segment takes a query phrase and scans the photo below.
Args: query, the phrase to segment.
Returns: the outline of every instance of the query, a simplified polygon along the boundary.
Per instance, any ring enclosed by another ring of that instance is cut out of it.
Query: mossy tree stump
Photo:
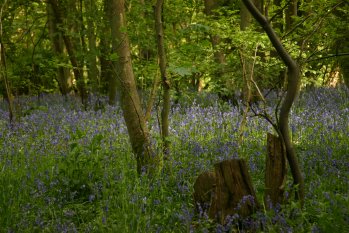
[[[265,184],[265,190],[264,201],[265,205],[268,209],[273,206],[274,206],[278,203],[284,203],[284,195],[286,179],[287,170],[286,157],[286,151],[284,147],[280,138],[272,134],[268,133],[267,136],[267,154],[266,161]]]
[[[213,219],[222,224],[224,224],[227,216],[232,216],[235,214],[239,214],[242,218],[251,215],[259,206],[254,189],[253,190],[252,181],[247,168],[246,161],[239,159],[231,159],[233,160],[228,160],[215,164],[215,172],[207,172],[200,175],[197,180],[194,186],[194,198],[197,204],[207,203],[209,198],[210,205],[208,211],[208,216]],[[203,185],[206,179],[206,185]]]

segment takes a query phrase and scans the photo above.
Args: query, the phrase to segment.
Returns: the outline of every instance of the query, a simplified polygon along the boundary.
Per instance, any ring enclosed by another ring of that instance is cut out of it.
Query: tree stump
[[[286,179],[287,170],[286,161],[286,151],[284,147],[280,138],[272,134],[268,133],[267,136],[267,154],[266,161],[265,184],[265,191],[264,200],[265,206],[269,209],[273,206],[278,203],[283,203],[284,199],[284,194]]]
[[[214,219],[221,224],[225,224],[225,221],[228,215],[231,216],[238,213],[240,217],[245,217],[251,215],[259,206],[254,189],[253,190],[252,181],[245,161],[240,159],[231,159],[233,160],[228,160],[215,164],[215,185],[213,194],[211,200],[211,205],[208,214],[210,218]]]
[[[215,174],[216,173],[207,171],[199,175],[194,184],[194,192],[193,196],[197,212],[201,214],[205,212],[209,209],[211,202],[212,193],[214,189],[215,185]]]
[[[194,194],[193,194],[197,209],[199,213],[206,211],[208,211],[208,216],[213,219],[222,224],[225,224],[227,216],[232,216],[237,213],[241,217],[246,217],[252,214],[255,210],[259,208],[259,204],[254,190],[252,185],[252,181],[245,161],[240,159],[231,159],[233,160],[228,160],[215,164],[215,172],[205,172],[199,175],[194,185]]]

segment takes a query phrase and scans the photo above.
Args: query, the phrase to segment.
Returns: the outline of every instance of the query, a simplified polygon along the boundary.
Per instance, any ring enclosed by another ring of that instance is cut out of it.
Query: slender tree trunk
[[[159,87],[161,81],[160,78],[159,72],[158,71],[153,81],[152,89],[151,90],[147,103],[145,114],[145,121],[148,122],[151,116],[151,112],[157,95],[156,95],[158,87]]]
[[[335,66],[339,65],[341,75],[338,75],[343,78],[344,83],[349,89],[349,61],[348,56],[341,56],[337,58],[338,64]],[[344,36],[337,39],[335,44],[333,48],[333,53],[337,54],[342,53],[347,53],[349,50],[349,34],[347,33],[342,35]],[[339,10],[342,8],[337,8],[334,13],[337,15],[338,19],[349,21],[349,15],[343,11]],[[343,8],[345,5],[345,1],[342,2]],[[341,29],[339,26],[338,31],[339,33]],[[348,6],[348,1],[347,4]]]
[[[267,20],[259,11],[254,5],[251,0],[243,0],[244,3],[249,10],[253,16],[261,25],[267,34],[271,42],[288,69],[287,78],[288,85],[287,88],[287,92],[282,104],[279,114],[279,118],[278,125],[280,137],[283,141],[285,145],[287,158],[290,165],[291,171],[293,178],[295,187],[297,186],[296,198],[299,198],[302,206],[304,202],[304,182],[299,165],[296,154],[295,150],[291,141],[289,129],[289,118],[290,110],[297,95],[299,90],[300,82],[300,72],[298,64],[292,58],[283,46],[280,40],[273,29],[270,24]]]
[[[170,83],[166,71],[166,64],[167,62],[164,41],[164,34],[162,18],[162,14],[163,4],[164,0],[157,0],[155,11],[155,23],[156,33],[159,61],[161,76],[163,91],[163,106],[161,114],[162,126],[162,132],[163,150],[165,155],[169,153],[169,138],[168,140],[169,132],[169,124],[170,100]]]
[[[283,11],[279,10],[281,11],[274,13],[278,15],[274,16],[274,19],[272,23],[273,28],[282,33],[284,31],[283,28]],[[282,0],[274,0],[273,3],[274,6],[278,8],[281,8],[282,4]]]
[[[157,94],[161,81],[160,77],[159,72],[157,72],[153,79],[152,88],[148,98],[145,113],[145,117],[147,123],[150,117],[151,117],[151,113]],[[153,3],[149,1],[150,2],[145,2],[145,0],[140,0],[141,5],[143,9],[140,13],[142,18],[144,18],[144,20],[145,24],[141,24],[144,26],[144,30],[150,31],[148,29],[152,29],[154,25],[153,26],[152,22],[154,19],[154,15],[150,15],[148,12],[147,8]],[[153,62],[153,58],[156,54],[153,47],[149,43],[146,45],[139,44],[139,57],[144,60],[149,62]]]
[[[152,24],[153,16],[152,14],[149,14],[147,9],[152,3],[152,1],[150,1],[140,0],[140,4],[141,4],[143,9],[140,13],[140,16],[144,19],[144,23],[142,23],[143,27],[143,30],[150,31],[148,30],[152,30],[154,25]],[[152,45],[148,43],[144,44],[140,43],[138,44],[139,48],[139,57],[144,60],[147,61],[152,61],[152,60],[156,54]]]
[[[240,54],[240,60],[242,67],[242,74],[243,84],[244,84],[242,88],[242,97],[245,107],[245,109],[240,127],[240,137],[239,142],[242,142],[242,138],[246,121],[247,114],[249,110],[249,104],[251,100],[252,96],[252,88],[249,82],[252,70],[251,69],[252,65],[250,59],[249,61],[249,56],[245,56],[245,51],[241,51]],[[240,6],[240,30],[242,31],[246,31],[249,26],[251,25],[252,19],[251,15],[249,11],[243,3],[241,1]]]
[[[101,31],[99,48],[100,52],[99,60],[100,66],[100,75],[101,89],[100,91],[106,94],[108,94],[109,100],[109,104],[113,104],[114,103],[110,103],[113,99],[115,103],[116,95],[116,84],[114,85],[110,84],[110,80],[111,80],[113,76],[113,80],[116,77],[112,75],[112,70],[111,63],[108,59],[108,54],[109,56],[111,52],[110,49],[109,36],[110,32],[107,36],[107,32],[102,32]],[[115,91],[110,91],[112,85],[114,87]],[[112,96],[110,96],[110,92],[115,94]]]
[[[251,15],[249,11],[243,3],[241,3],[240,6],[240,29],[241,31],[245,31],[251,24],[252,19]]]
[[[219,7],[221,3],[219,1],[213,0],[205,0],[204,3],[205,7],[204,9],[204,13],[209,16],[215,15],[213,11]],[[226,63],[225,53],[224,55],[223,51],[217,50],[214,52],[214,56],[215,60],[220,66],[221,67],[219,72],[218,72],[221,77],[224,73],[224,69],[223,68]],[[220,43],[221,39],[219,35],[211,35],[211,41],[213,49],[216,49],[217,47]]]
[[[7,3],[7,0],[5,0],[1,6],[0,11],[0,80],[2,80],[4,84],[5,88],[5,99],[6,99],[8,103],[9,113],[9,119],[10,125],[13,121],[14,114],[13,107],[12,94],[10,88],[7,75],[6,58],[5,48],[3,40],[3,26],[2,21],[3,11]]]
[[[96,58],[97,54],[96,41],[95,27],[94,20],[94,15],[96,11],[97,7],[94,0],[85,0],[85,6],[87,14],[87,28],[88,46],[89,48],[87,58],[88,78],[91,83],[93,92],[96,94],[99,92],[99,88],[100,84]]]
[[[87,105],[87,93],[84,80],[83,73],[82,64],[79,64],[79,62],[76,55],[76,50],[71,38],[67,35],[63,29],[60,29],[63,25],[63,18],[60,7],[59,6],[57,0],[48,0],[47,4],[51,4],[55,18],[55,23],[61,26],[59,27],[62,34],[63,40],[65,44],[69,57],[71,63],[73,67],[73,70],[75,78],[77,82],[77,86],[80,93],[81,100],[83,105],[86,107]]]
[[[61,60],[63,58],[64,52],[64,47],[61,33],[59,31],[56,24],[55,25],[53,11],[51,5],[52,4],[47,4],[48,25],[49,33],[50,38],[52,42],[54,53],[56,54],[57,58]],[[63,96],[66,96],[69,92],[70,87],[69,82],[69,77],[68,73],[69,71],[65,68],[61,66],[62,67],[58,67],[57,72],[58,82],[60,91]]]
[[[293,21],[294,21],[293,17],[296,16],[297,16],[297,9],[298,11],[297,4],[298,0],[291,0],[289,3],[288,7],[286,11],[285,17],[286,25],[286,31],[288,31],[292,29]]]
[[[256,88],[252,85],[252,81],[254,78],[254,64],[257,56],[258,48],[257,44],[256,50],[253,56],[253,62],[250,56],[246,56],[246,51],[239,51],[240,56],[240,60],[242,67],[242,75],[243,81],[242,94],[243,100],[245,107],[239,129],[239,139],[238,141],[240,145],[243,140],[244,133],[247,122],[247,116],[250,110],[250,103],[254,101],[256,95]],[[240,6],[240,31],[246,31],[250,26],[252,22],[252,18],[251,14],[244,4],[241,1]],[[243,50],[247,50],[244,47]],[[257,2],[256,0],[253,2]]]
[[[105,14],[109,17],[109,21],[111,26],[111,34],[112,54],[119,54],[118,51],[119,46],[121,46],[120,42],[120,38],[116,37],[117,33],[118,21],[117,23],[118,19],[119,16],[114,12],[115,10],[115,0],[106,0],[107,4],[105,6]],[[117,87],[117,78],[115,74],[112,74],[109,78],[108,82],[109,86],[108,88],[109,104],[111,105],[115,105],[116,101]],[[114,70],[117,68],[117,64],[116,60],[113,60],[109,62],[109,66],[110,65],[112,70]]]
[[[117,78],[119,85],[121,101],[121,105],[132,147],[137,159],[137,170],[140,175],[143,171],[150,173],[155,172],[158,168],[160,160],[158,155],[155,154],[151,147],[149,134],[136,86],[132,65],[129,42],[129,39],[126,30],[126,20],[125,15],[124,0],[113,0],[111,10],[112,10],[112,14],[116,16],[116,25],[115,30],[112,28],[112,36],[117,38],[118,44],[117,48],[118,62]]]
[[[99,46],[100,54],[99,58],[100,64],[100,79],[102,91],[103,93],[107,93],[109,98],[109,104],[115,104],[116,96],[116,80],[115,75],[112,75],[112,66],[109,57],[111,53],[111,17],[110,10],[111,0],[104,0],[103,2],[102,23],[97,24],[98,28],[100,41]]]
[[[8,103],[9,115],[9,122],[12,123],[13,121],[14,116],[13,105],[12,95],[11,90],[9,84],[7,73],[6,61],[5,48],[2,39],[2,33],[1,31],[0,42],[0,66],[0,80],[2,80],[4,84],[5,88],[5,99],[6,99]],[[1,29],[0,29],[2,32],[2,22],[0,22],[1,26],[0,24]]]

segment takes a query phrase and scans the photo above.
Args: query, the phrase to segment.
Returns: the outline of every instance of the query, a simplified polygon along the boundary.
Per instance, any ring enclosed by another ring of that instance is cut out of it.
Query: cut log
[[[284,194],[286,179],[287,172],[286,155],[286,151],[284,147],[280,138],[272,134],[268,133],[267,136],[267,154],[266,161],[265,184],[265,191],[264,200],[265,206],[269,209],[276,205],[278,203],[283,203],[284,199]]]
[[[227,216],[232,216],[237,213],[241,217],[245,217],[251,215],[259,206],[254,189],[253,190],[252,181],[245,161],[240,159],[231,159],[233,160],[228,160],[215,164],[215,185],[213,194],[211,200],[211,205],[208,213],[210,218],[214,219],[221,224],[225,224]]]

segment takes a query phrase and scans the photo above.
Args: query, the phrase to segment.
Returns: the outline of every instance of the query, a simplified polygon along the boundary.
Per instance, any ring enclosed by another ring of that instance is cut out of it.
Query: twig
[[[307,63],[320,60],[331,58],[335,57],[348,56],[349,56],[349,53],[340,53],[336,54],[330,54],[327,56],[314,59],[309,60],[305,60],[306,64]]]
[[[273,15],[269,21],[270,22],[272,22],[276,16],[277,16],[283,13],[283,12],[289,4],[290,4],[291,0],[289,0],[286,4]]]

